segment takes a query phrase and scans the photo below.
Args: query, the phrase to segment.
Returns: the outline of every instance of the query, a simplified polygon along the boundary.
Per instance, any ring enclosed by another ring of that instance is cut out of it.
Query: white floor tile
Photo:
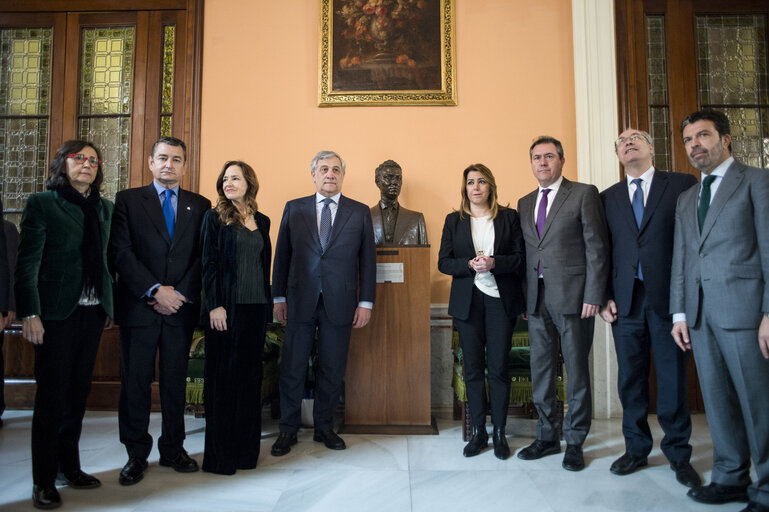
[[[411,436],[373,435],[343,435],[348,449],[335,452],[312,440],[312,430],[301,430],[298,443],[286,457],[272,457],[269,452],[277,431],[277,422],[265,414],[261,454],[257,469],[224,476],[205,473],[181,474],[157,464],[159,456],[155,448],[150,455],[150,467],[143,481],[132,487],[121,487],[116,479],[128,456],[118,439],[117,415],[113,412],[87,412],[81,443],[82,468],[102,479],[102,487],[92,490],[60,489],[65,510],[127,512],[147,511],[222,512],[234,511],[433,512],[482,512],[518,510],[551,512],[606,511],[714,511],[713,506],[701,505],[686,497],[686,488],[678,484],[658,446],[662,433],[654,417],[649,421],[656,441],[647,468],[620,478],[607,471],[612,462],[624,452],[620,420],[595,420],[584,447],[587,468],[575,474],[561,469],[563,453],[534,461],[521,461],[514,455],[505,462],[494,458],[491,446],[478,457],[466,458],[462,456],[461,423],[448,417],[437,417],[439,435]],[[0,511],[32,510],[30,442],[31,411],[6,411],[0,434]],[[695,415],[694,421],[692,464],[708,482],[712,462],[712,447],[704,415]],[[536,430],[535,421],[510,418],[507,428],[508,440],[513,454],[533,441]],[[186,450],[202,463],[205,420],[186,417]],[[160,414],[152,414],[150,430],[156,441],[160,431]],[[733,512],[745,507],[741,503],[716,507],[719,512]]]

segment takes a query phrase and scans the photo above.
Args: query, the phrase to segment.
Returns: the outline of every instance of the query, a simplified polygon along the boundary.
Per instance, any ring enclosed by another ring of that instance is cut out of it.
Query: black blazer
[[[495,278],[506,313],[510,318],[515,318],[525,310],[523,283],[525,263],[524,244],[518,213],[513,209],[501,207],[494,221],[495,238],[494,249],[495,268],[491,271]],[[468,261],[476,256],[471,233],[470,215],[459,218],[459,212],[455,211],[447,215],[444,225],[439,252],[438,267],[440,272],[453,276],[448,311],[451,316],[463,320],[469,317],[475,273],[468,265]]]
[[[116,196],[109,250],[109,256],[113,271],[117,274],[116,321],[121,326],[145,326],[165,320],[171,324],[192,326],[198,323],[200,308],[201,274],[199,235],[203,216],[211,207],[210,201],[201,195],[180,189],[177,206],[177,215],[173,243],[169,237],[163,215],[160,201],[154,185],[119,191]],[[162,315],[155,312],[147,303],[146,291],[156,283],[172,286],[186,297],[189,302],[173,315]]]
[[[208,313],[218,307],[224,307],[227,313],[228,330],[234,323],[234,308],[237,291],[237,233],[240,228],[233,226],[225,226],[220,220],[217,211],[211,208],[204,216],[200,237],[200,242],[202,253],[202,281],[204,300],[202,311],[202,322],[205,327],[209,325]],[[258,230],[262,235],[264,246],[262,251],[258,256],[261,261],[265,297],[271,302],[270,283],[270,269],[272,250],[269,234],[270,222],[268,217],[256,211],[254,215]],[[264,320],[271,321],[271,315],[266,315]]]
[[[641,262],[647,301],[654,311],[662,317],[669,317],[669,294],[675,220],[675,212],[678,196],[685,190],[698,183],[693,175],[656,170],[654,173],[640,229],[637,225],[630,200],[627,181],[623,180],[602,192],[601,197],[605,208],[611,248],[609,289],[608,296],[616,302],[619,314],[624,316],[630,313],[637,262]]]

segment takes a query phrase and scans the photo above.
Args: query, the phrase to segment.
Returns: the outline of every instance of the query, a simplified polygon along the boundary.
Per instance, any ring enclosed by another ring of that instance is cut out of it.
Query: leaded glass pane
[[[100,150],[102,157],[102,169],[104,173],[104,178],[102,190],[102,196],[113,199],[118,191],[127,188],[129,171],[129,150],[131,121],[129,117],[112,117],[108,118],[100,117],[98,118],[84,118],[80,119],[79,136],[84,139],[92,141]]]
[[[667,104],[667,85],[666,62],[665,27],[665,21],[664,16],[646,16],[647,42],[647,55],[649,86],[649,103],[653,105]]]
[[[134,27],[99,27],[82,30],[82,52],[80,98],[79,136],[94,143],[102,152],[104,179],[102,193],[105,197],[113,199],[117,191],[127,188],[130,164],[131,104],[133,73]]]
[[[52,30],[48,28],[27,28],[23,29],[0,29],[0,115],[48,115],[50,107],[50,63]]]
[[[164,27],[163,61],[162,80],[162,103],[161,114],[171,114],[173,111],[173,95],[174,73],[175,41],[175,26],[170,25]]]
[[[701,105],[752,105],[769,103],[767,92],[767,78],[766,17],[759,15],[742,15],[738,16],[697,16],[697,35],[700,101]]]
[[[752,108],[722,108],[718,110],[722,110],[730,120],[732,153],[738,160],[748,165],[758,167],[763,167],[762,159],[763,155],[763,144],[761,116],[758,109]]]
[[[654,166],[658,169],[668,171],[672,170],[671,165],[669,118],[669,111],[668,107],[650,107],[650,134],[652,135],[654,147]]]
[[[17,224],[26,199],[30,194],[43,190],[47,174],[51,73],[51,52],[52,28],[9,28],[0,30],[0,183],[3,208],[11,211],[5,216]]]
[[[160,132],[163,137],[172,137],[172,115],[162,115],[161,118],[161,127]]]
[[[646,16],[646,31],[647,61],[649,84],[649,132],[652,136],[655,150],[654,159],[654,164],[656,168],[667,171],[671,170],[671,159],[667,81],[665,27],[665,16],[654,15],[656,16]]]
[[[732,153],[740,160],[750,165],[761,167],[769,167],[769,158],[765,149],[769,135],[767,115],[769,111],[769,81],[767,71],[766,16],[761,15],[697,16],[697,37],[700,103],[702,107],[711,107],[723,110],[730,119],[732,135]]]
[[[106,27],[82,29],[82,59],[80,89],[80,115],[130,114],[133,65],[134,35],[134,27]]]

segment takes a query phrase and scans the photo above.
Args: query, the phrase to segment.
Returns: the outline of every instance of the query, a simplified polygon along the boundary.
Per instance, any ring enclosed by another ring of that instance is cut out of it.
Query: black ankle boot
[[[481,451],[487,447],[488,443],[488,434],[484,425],[473,428],[473,436],[464,448],[463,453],[465,457],[470,457],[478,455]]]
[[[503,426],[500,427],[494,426],[493,431],[493,437],[494,455],[499,459],[503,460],[507,459],[510,455],[510,449],[507,442],[505,432],[505,427]]]

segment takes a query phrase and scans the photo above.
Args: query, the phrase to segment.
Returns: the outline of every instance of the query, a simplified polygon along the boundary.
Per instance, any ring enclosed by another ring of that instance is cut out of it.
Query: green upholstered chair
[[[269,403],[271,408],[271,414],[274,419],[279,418],[279,395],[278,391],[279,373],[279,359],[286,327],[276,323],[269,323],[267,329],[263,357],[263,372],[261,394],[262,404]],[[205,359],[205,331],[199,328],[194,334],[189,356],[186,389],[186,412],[197,417],[204,417],[205,411],[203,394]]]
[[[531,380],[529,339],[527,322],[519,319],[513,334],[510,356],[510,373],[511,379],[509,416],[520,417],[537,418],[537,413],[533,403]],[[454,391],[454,420],[463,420],[463,440],[468,441],[471,435],[473,427],[466,396],[462,350],[459,344],[459,336],[456,330],[452,328],[452,342],[451,346],[454,356],[454,366],[452,374],[452,387]],[[556,384],[559,410],[562,418],[564,409],[565,390],[562,359],[559,354]]]

